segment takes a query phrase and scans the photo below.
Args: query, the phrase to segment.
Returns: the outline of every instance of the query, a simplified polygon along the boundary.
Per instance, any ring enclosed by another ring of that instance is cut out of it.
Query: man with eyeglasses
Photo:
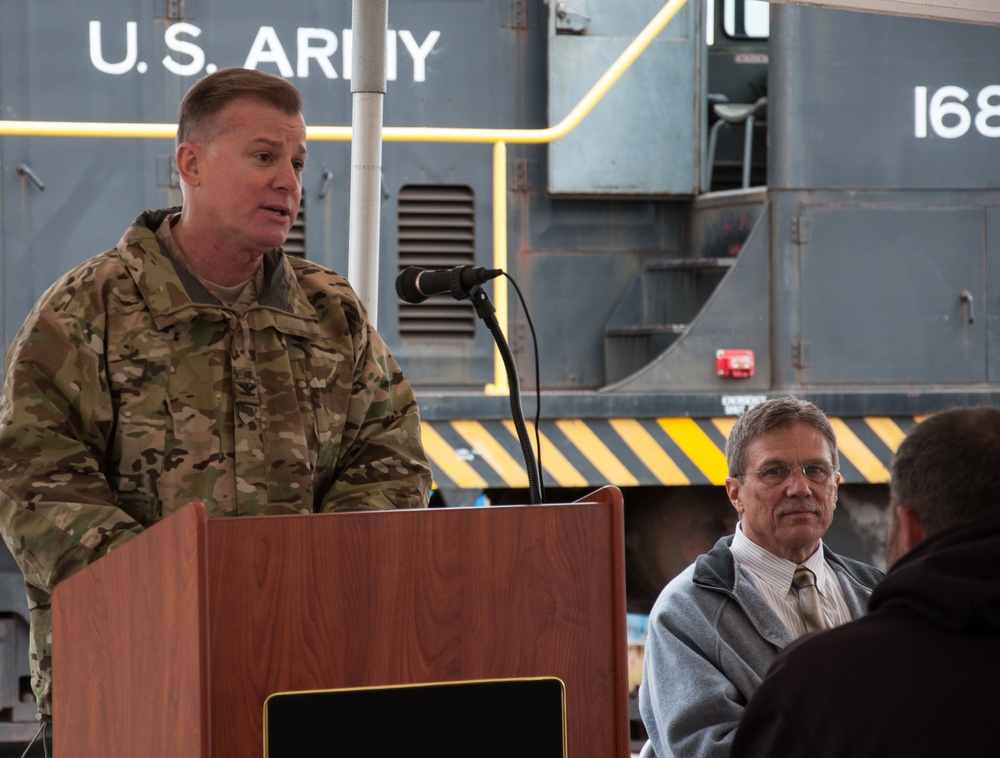
[[[836,437],[828,418],[814,404],[790,397],[768,400],[746,411],[735,423],[727,441],[727,493],[739,519],[734,536],[725,537],[666,586],[651,611],[639,700],[641,714],[657,758],[729,756],[734,734],[748,702],[779,651],[806,632],[838,625],[864,615],[870,595],[883,574],[873,567],[832,553],[821,542],[835,511],[839,479]]]
[[[1000,756],[1000,731],[996,727],[998,709],[997,674],[1000,669],[1000,500],[997,496],[997,472],[1000,467],[1000,407],[955,408],[933,415],[915,427],[896,452],[891,467],[890,500],[889,571],[872,596],[868,615],[833,631],[794,643],[778,656],[747,709],[736,736],[731,756],[793,758],[915,756]],[[823,683],[823,703],[815,698],[817,681]]]

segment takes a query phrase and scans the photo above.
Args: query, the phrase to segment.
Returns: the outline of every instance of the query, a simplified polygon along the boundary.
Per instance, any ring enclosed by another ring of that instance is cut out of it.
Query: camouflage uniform
[[[12,344],[0,408],[0,517],[4,539],[24,573],[30,609],[33,686],[41,713],[51,713],[51,594],[56,584],[189,501],[202,501],[210,517],[421,507],[427,503],[432,477],[421,446],[419,415],[413,392],[346,280],[322,267],[272,250],[235,304],[226,307],[181,265],[173,265],[169,210],[141,214],[114,249],[95,257],[64,276],[40,299]]]

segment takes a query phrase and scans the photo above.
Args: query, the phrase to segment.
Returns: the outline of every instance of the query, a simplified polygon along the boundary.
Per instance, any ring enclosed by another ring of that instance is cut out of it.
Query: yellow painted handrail
[[[493,267],[506,270],[507,258],[506,214],[506,144],[545,144],[560,138],[573,131],[685,4],[688,0],[667,0],[667,2],[570,112],[558,124],[542,129],[508,129],[421,127],[383,127],[383,141],[490,143],[494,144],[494,254]],[[60,122],[0,120],[0,135],[121,138],[158,138],[175,139],[176,124],[142,124],[87,122]],[[321,141],[350,141],[351,126],[308,126],[306,139]],[[495,287],[497,321],[506,333],[508,294],[506,284]],[[506,394],[508,390],[498,349],[494,357],[495,381],[484,389],[488,393]]]

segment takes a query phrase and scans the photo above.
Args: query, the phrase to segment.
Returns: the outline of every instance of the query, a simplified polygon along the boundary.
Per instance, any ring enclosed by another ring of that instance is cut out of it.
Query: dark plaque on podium
[[[471,754],[481,758],[566,758],[565,721],[565,687],[558,678],[542,677],[372,687],[281,693],[270,696],[265,703],[264,724],[265,758],[300,758],[304,755],[321,755],[333,758],[367,755],[432,755],[438,758],[464,758]]]

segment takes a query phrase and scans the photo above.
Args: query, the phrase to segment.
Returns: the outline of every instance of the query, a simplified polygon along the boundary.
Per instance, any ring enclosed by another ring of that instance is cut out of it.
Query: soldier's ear
[[[189,186],[197,186],[200,182],[200,175],[202,151],[200,146],[190,142],[184,142],[177,146],[175,157],[176,166],[180,179]]]

